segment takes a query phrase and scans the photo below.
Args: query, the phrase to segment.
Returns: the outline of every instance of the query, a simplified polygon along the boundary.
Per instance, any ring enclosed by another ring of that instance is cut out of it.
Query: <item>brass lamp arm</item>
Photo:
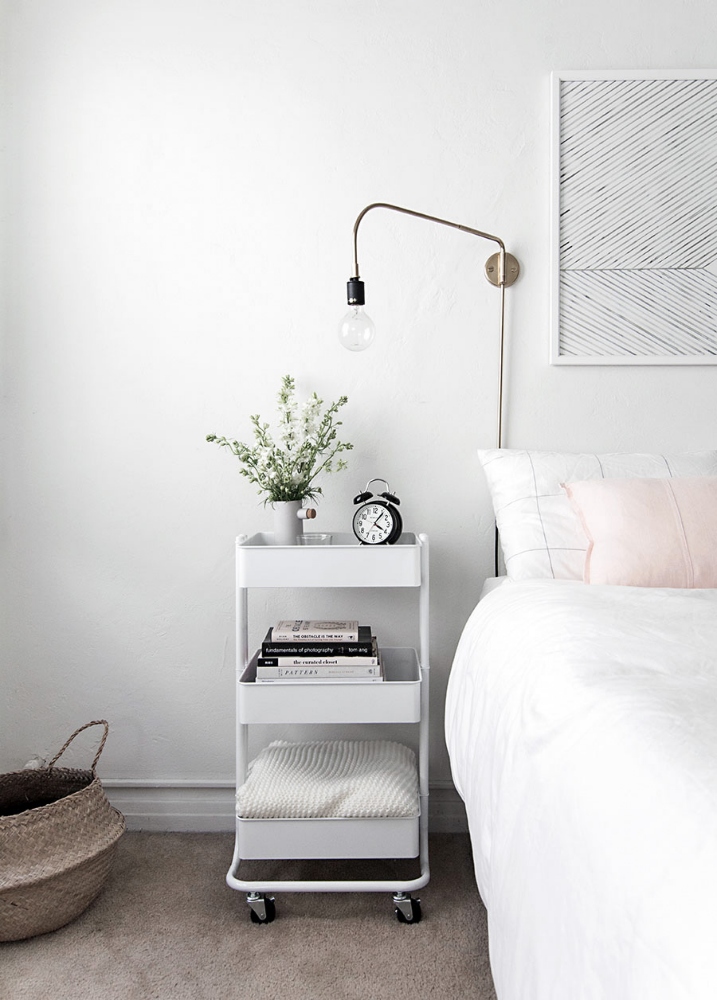
[[[354,278],[358,279],[360,275],[357,250],[358,230],[363,217],[372,209],[381,208],[419,218],[462,231],[488,240],[497,244],[499,248],[499,253],[495,255],[496,261],[492,256],[486,264],[486,274],[489,281],[493,284],[499,286],[511,285],[518,278],[519,268],[517,260],[506,252],[505,245],[500,237],[454,222],[388,203],[372,203],[363,209],[359,214],[354,225],[353,232]],[[497,276],[495,272],[497,265]]]
[[[349,306],[364,306],[364,284],[360,277],[357,249],[358,231],[361,221],[368,212],[376,208],[386,209],[429,221],[465,232],[493,242],[498,245],[499,251],[491,256],[485,264],[485,273],[489,282],[500,289],[499,354],[497,416],[497,430],[496,441],[498,449],[503,447],[504,371],[505,337],[505,289],[516,281],[520,273],[520,265],[516,258],[507,252],[503,240],[494,235],[460,224],[388,203],[371,203],[361,211],[356,219],[353,230],[353,245],[354,267],[353,274],[347,286]],[[495,549],[495,568],[497,576],[499,571],[499,548],[498,535],[496,526]],[[360,347],[352,349],[364,349]]]

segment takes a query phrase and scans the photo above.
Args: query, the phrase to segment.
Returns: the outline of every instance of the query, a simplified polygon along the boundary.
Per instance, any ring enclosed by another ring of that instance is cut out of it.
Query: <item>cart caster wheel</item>
[[[273,898],[256,893],[247,894],[247,902],[250,908],[250,918],[252,923],[261,924],[267,924],[273,922],[276,916],[276,912],[275,903]]]
[[[393,898],[395,906],[395,914],[398,922],[406,924],[414,924],[420,922],[422,915],[420,900],[414,898],[401,893],[396,893]]]

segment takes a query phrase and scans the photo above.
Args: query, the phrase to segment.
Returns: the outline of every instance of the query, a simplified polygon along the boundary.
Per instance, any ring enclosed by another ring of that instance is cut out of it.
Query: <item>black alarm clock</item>
[[[393,544],[399,539],[403,527],[401,515],[397,508],[400,503],[399,498],[389,492],[389,484],[384,479],[371,479],[367,485],[365,491],[354,497],[354,504],[358,506],[353,517],[353,530],[360,543],[368,545]],[[375,496],[369,489],[373,482],[385,483],[386,491]]]

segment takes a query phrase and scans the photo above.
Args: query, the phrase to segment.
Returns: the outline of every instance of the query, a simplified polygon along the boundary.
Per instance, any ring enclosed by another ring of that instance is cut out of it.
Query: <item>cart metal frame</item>
[[[225,880],[231,888],[246,893],[252,921],[266,924],[275,918],[274,892],[391,892],[396,918],[403,923],[415,923],[421,918],[420,901],[410,894],[428,884],[430,876],[428,848],[429,752],[429,552],[428,535],[406,533],[395,546],[368,547],[357,545],[352,536],[337,535],[335,544],[325,547],[275,546],[271,534],[237,537],[236,633],[237,637],[236,719],[236,789],[246,781],[248,761],[248,732],[251,721],[246,722],[245,701],[249,689],[245,678],[252,662],[248,644],[248,590],[253,587],[416,587],[419,593],[419,620],[418,681],[420,685],[419,718],[407,720],[419,725],[418,764],[420,812],[417,818],[420,867],[420,876],[406,880],[283,880],[249,881],[237,877],[241,858],[238,826],[233,857]],[[298,724],[314,725],[332,722],[404,722],[403,718],[364,717],[365,707],[356,718],[305,717],[300,704],[292,721]],[[363,698],[381,698],[380,689],[393,682],[385,679],[381,684],[361,686]],[[350,682],[343,683],[332,688],[337,699],[350,693]],[[304,681],[285,686],[296,690]],[[261,718],[262,723],[274,720]]]

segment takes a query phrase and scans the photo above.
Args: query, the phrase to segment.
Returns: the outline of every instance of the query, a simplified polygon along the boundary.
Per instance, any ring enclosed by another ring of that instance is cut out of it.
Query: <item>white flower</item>
[[[335,418],[339,408],[347,402],[347,397],[342,396],[321,414],[322,401],[315,392],[299,408],[294,397],[295,385],[293,378],[284,375],[278,398],[280,422],[277,438],[279,444],[275,444],[268,424],[263,424],[258,416],[250,417],[254,430],[255,443],[253,447],[208,434],[207,439],[229,448],[242,464],[241,474],[260,487],[260,492],[267,492],[267,500],[276,501],[312,498],[321,493],[321,488],[313,483],[319,473],[344,468],[346,463],[340,460],[335,464],[331,461],[337,453],[351,449],[353,445],[336,440],[339,422]]]

